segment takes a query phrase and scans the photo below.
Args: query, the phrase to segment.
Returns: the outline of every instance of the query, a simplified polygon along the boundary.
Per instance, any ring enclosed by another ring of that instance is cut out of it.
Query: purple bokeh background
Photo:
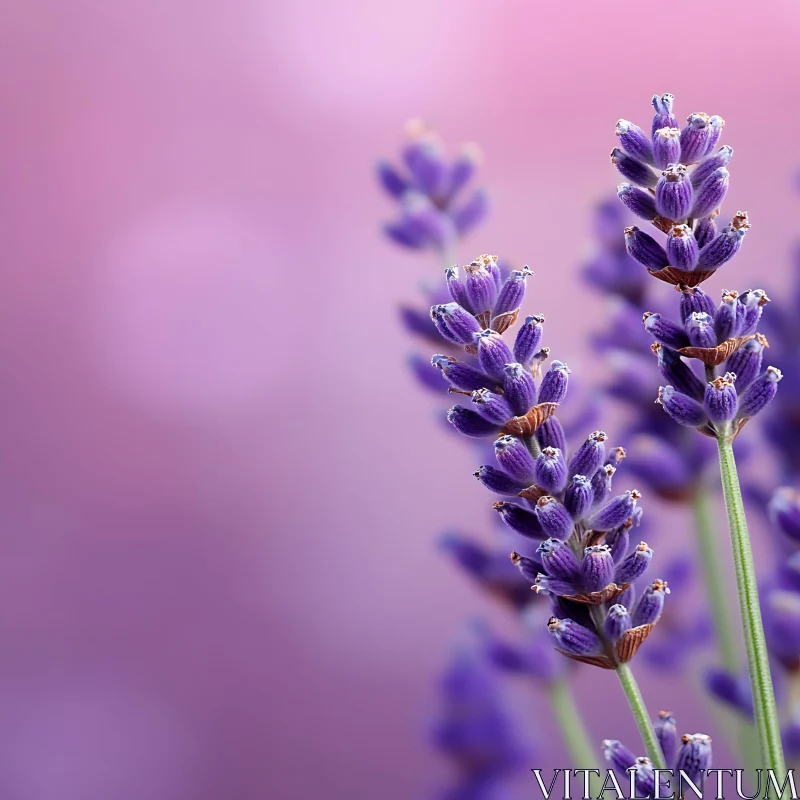
[[[491,219],[459,254],[462,261],[487,250],[535,268],[527,309],[547,313],[549,345],[589,382],[601,374],[587,338],[604,321],[605,306],[579,282],[579,265],[589,240],[591,206],[618,182],[608,160],[618,116],[646,122],[652,92],[673,91],[681,115],[700,109],[726,117],[725,141],[737,150],[727,209],[747,208],[754,224],[742,253],[725,272],[730,285],[763,283],[778,302],[800,207],[791,183],[800,113],[790,95],[800,76],[797,48],[800,9],[793,0],[761,4],[673,1],[668,8],[636,2],[555,4],[344,0],[290,3],[167,0],[157,4],[11,0],[0,24],[0,91],[4,110],[0,229],[4,262],[0,320],[3,408],[0,424],[2,491],[0,793],[4,800],[419,798],[444,775],[424,736],[435,701],[435,681],[464,619],[485,609],[484,600],[434,551],[435,534],[454,525],[478,532],[487,504],[460,443],[442,434],[429,397],[410,386],[395,306],[440,271],[434,260],[397,251],[379,237],[378,223],[392,214],[369,172],[376,156],[396,151],[405,119],[422,115],[453,143],[477,139],[487,156],[482,176],[494,200]],[[594,736],[634,736],[612,676],[587,672],[579,694],[592,705]],[[690,719],[695,706],[680,678],[645,681],[645,691]],[[551,739],[539,700],[520,711]],[[545,740],[539,761],[554,764],[559,755]]]

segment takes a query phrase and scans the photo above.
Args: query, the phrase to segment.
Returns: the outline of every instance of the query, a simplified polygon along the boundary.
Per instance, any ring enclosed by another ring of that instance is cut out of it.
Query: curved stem
[[[574,768],[579,769],[587,769],[595,766],[598,759],[580,711],[568,686],[564,680],[556,680],[549,685],[549,698],[558,727],[567,749]]]
[[[638,685],[628,664],[624,663],[618,666],[616,670],[619,680],[627,699],[641,736],[648,756],[654,767],[658,769],[667,769],[662,751]]]
[[[717,554],[718,550],[714,527],[709,511],[707,495],[701,488],[695,495],[692,501],[692,506],[695,522],[695,529],[701,557],[700,561],[716,634],[717,648],[721,662],[727,672],[733,675],[737,674],[740,662],[736,641],[731,624],[729,612],[730,608],[720,561]]]
[[[719,436],[718,443],[721,478],[730,531],[740,606],[761,756],[761,768],[774,770],[777,776],[784,776],[785,768],[778,718],[767,653],[759,602],[752,554],[732,444],[729,440]]]

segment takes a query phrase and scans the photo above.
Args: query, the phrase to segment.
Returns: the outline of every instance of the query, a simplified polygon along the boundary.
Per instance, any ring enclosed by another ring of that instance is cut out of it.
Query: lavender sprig
[[[476,144],[465,145],[455,159],[446,159],[440,138],[419,120],[412,120],[406,126],[410,141],[402,152],[403,168],[397,168],[387,161],[380,161],[377,166],[377,174],[381,185],[388,195],[396,201],[399,208],[399,219],[385,226],[384,231],[392,241],[404,247],[417,250],[432,249],[446,255],[456,242],[480,223],[488,212],[488,202],[485,191],[478,189],[464,200],[463,196],[480,160],[480,151]]]
[[[486,290],[496,273],[496,258],[483,255],[471,264],[463,284],[457,271],[446,274],[453,302],[431,307],[431,317],[443,338],[464,348],[465,360],[433,356],[456,391],[470,397],[470,406],[458,404],[449,410],[448,419],[460,433],[473,438],[494,437],[495,465],[482,465],[474,475],[491,491],[502,496],[517,495],[522,502],[499,501],[494,506],[507,526],[523,537],[541,544],[532,558],[515,552],[510,557],[538,593],[550,595],[553,614],[547,625],[559,652],[577,661],[616,671],[654,763],[663,764],[640,694],[628,664],[660,618],[669,589],[663,580],[652,581],[637,597],[632,584],[645,573],[653,554],[645,542],[630,546],[630,530],[641,520],[640,493],[635,489],[611,498],[611,482],[618,463],[627,455],[621,447],[606,453],[607,434],[595,430],[573,454],[568,454],[564,431],[553,412],[566,396],[570,372],[566,365],[556,360],[542,377],[541,317],[528,317],[509,346],[503,336],[517,315],[518,309],[497,308],[494,297],[503,297],[515,276]],[[479,290],[469,291],[468,280],[480,281]],[[497,330],[480,326],[491,320]]]
[[[728,187],[730,147],[713,152],[725,123],[718,117],[692,113],[681,131],[673,112],[673,95],[653,96],[655,112],[651,141],[638,129],[618,124],[617,131],[623,149],[612,152],[612,162],[639,189],[619,187],[620,199],[635,213],[669,235],[665,247],[635,226],[625,230],[627,251],[653,275],[681,289],[681,325],[658,314],[645,314],[645,325],[660,347],[677,357],[663,359],[662,372],[669,370],[668,383],[660,388],[658,400],[673,419],[717,439],[721,476],[736,571],[737,583],[763,766],[783,775],[785,769],[776,707],[769,667],[751,550],[732,444],[743,424],[773,400],[782,373],[773,366],[762,372],[756,329],[766,295],[761,292],[725,293],[718,309],[697,286],[737,253],[750,222],[743,211],[719,234],[714,220]],[[698,386],[697,377],[682,357],[701,360],[705,367],[705,381]],[[663,171],[658,178],[647,161]],[[755,339],[758,344],[743,348]]]

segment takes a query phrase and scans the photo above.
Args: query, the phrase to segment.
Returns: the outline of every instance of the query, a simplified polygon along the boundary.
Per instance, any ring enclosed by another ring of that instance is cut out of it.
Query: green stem
[[[735,675],[739,669],[739,658],[736,641],[731,625],[729,613],[729,604],[718,552],[718,545],[713,524],[709,510],[707,495],[701,488],[695,495],[692,502],[697,538],[699,544],[703,574],[715,629],[718,650],[721,662],[728,673]]]
[[[638,685],[628,664],[623,663],[618,665],[616,670],[619,680],[627,699],[641,736],[648,756],[654,767],[660,769],[667,769],[662,751]]]
[[[728,438],[720,436],[718,440],[719,456],[722,485],[729,525],[751,685],[762,763],[762,768],[775,770],[776,777],[786,774],[778,719],[761,616],[752,554],[732,444]]]
[[[573,695],[565,681],[557,680],[549,685],[549,696],[551,704],[560,732],[568,751],[574,768],[579,769],[588,769],[596,766],[597,758],[589,735],[579,709],[575,703]]]

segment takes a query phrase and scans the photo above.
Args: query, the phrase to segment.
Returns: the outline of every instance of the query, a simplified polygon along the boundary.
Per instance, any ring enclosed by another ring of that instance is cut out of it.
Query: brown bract
[[[618,641],[616,647],[619,660],[624,663],[631,660],[638,650],[641,645],[648,637],[653,629],[654,624],[648,624],[629,629],[623,634]]]
[[[534,406],[523,416],[517,416],[508,421],[501,431],[501,434],[506,434],[521,437],[531,437],[541,425],[554,414],[558,404],[550,402],[548,403],[542,403]]]
[[[679,348],[676,352],[683,356],[698,359],[708,366],[717,366],[721,364],[737,351],[743,344],[755,338],[755,334],[744,337],[737,337],[729,339],[713,348],[687,347]]]
[[[670,266],[657,270],[647,269],[652,276],[672,285],[677,286],[682,284],[688,287],[694,287],[702,283],[714,274],[715,270],[699,270],[689,271],[681,270],[675,267]]]
[[[620,586],[615,583],[611,583],[602,590],[588,593],[584,592],[572,595],[564,595],[564,599],[570,600],[574,602],[590,605],[597,605],[608,602],[621,594],[630,587],[631,583],[625,583]]]

